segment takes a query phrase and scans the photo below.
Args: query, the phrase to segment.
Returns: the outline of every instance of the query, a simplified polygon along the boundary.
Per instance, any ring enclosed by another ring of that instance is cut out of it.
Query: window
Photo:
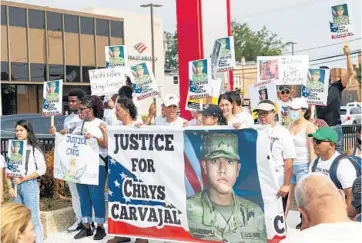
[[[90,82],[89,77],[89,73],[88,71],[96,68],[94,67],[82,67],[83,81],[84,82]]]
[[[26,10],[22,8],[13,7],[9,7],[9,18],[10,24],[11,26],[26,27]]]
[[[108,20],[96,19],[96,34],[98,35],[105,36],[109,36],[109,22]]]
[[[9,78],[8,62],[1,62],[1,80],[7,80],[8,82]]]
[[[6,7],[7,6],[3,5],[1,7],[1,25],[6,25],[7,23]]]
[[[94,19],[92,18],[84,17],[80,17],[81,23],[81,33],[86,34],[88,34],[93,35],[94,33]]]
[[[31,28],[44,29],[45,25],[45,15],[44,11],[36,10],[29,9],[28,11],[29,23],[29,27]]]
[[[65,66],[62,65],[49,65],[49,80],[54,80],[63,79],[64,77],[64,71],[63,67]]]
[[[347,114],[347,110],[345,109],[341,109],[340,112],[341,115],[346,115]]]
[[[66,66],[66,82],[80,82],[80,67],[78,66]]]
[[[178,76],[173,76],[173,84],[178,84],[179,78]]]
[[[45,64],[43,64],[31,63],[30,65],[31,81],[45,81],[46,79]]]
[[[78,16],[68,15],[64,15],[64,24],[65,32],[78,33],[79,33],[79,18]]]
[[[1,87],[2,97],[2,115],[7,115],[16,114],[16,92],[15,85],[2,84]],[[3,127],[6,123],[2,121],[1,124],[1,129],[4,130]],[[12,132],[15,126],[12,126],[11,130]]]
[[[361,109],[358,107],[353,107],[355,108],[351,108],[350,112],[351,116],[353,114],[361,114]]]
[[[113,21],[111,21],[111,36],[114,37],[123,37],[123,22]]]
[[[47,26],[48,30],[58,31],[62,31],[63,30],[62,25],[62,14],[58,13],[51,12],[47,12]]]
[[[13,62],[11,64],[11,76],[13,81],[27,81],[29,80],[28,73],[28,65],[27,63]]]

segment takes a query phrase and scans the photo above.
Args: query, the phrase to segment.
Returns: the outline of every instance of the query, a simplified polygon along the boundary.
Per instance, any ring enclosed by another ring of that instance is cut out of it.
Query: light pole
[[[292,55],[294,55],[294,45],[298,43],[295,42],[287,42],[286,45],[291,45],[292,49]]]

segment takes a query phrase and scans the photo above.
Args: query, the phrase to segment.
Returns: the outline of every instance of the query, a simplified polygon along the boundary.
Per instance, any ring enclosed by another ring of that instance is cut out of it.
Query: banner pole
[[[50,124],[53,128],[54,126],[54,118],[53,114],[50,118]]]

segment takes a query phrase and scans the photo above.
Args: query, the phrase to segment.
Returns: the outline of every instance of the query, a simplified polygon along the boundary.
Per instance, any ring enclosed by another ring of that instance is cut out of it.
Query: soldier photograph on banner
[[[25,175],[26,171],[26,154],[27,142],[24,140],[9,140],[8,153],[8,158],[6,164],[6,172],[8,176],[13,177],[21,177]]]
[[[115,46],[105,46],[105,51],[106,67],[109,68],[109,67],[126,66],[128,63],[128,59],[126,46],[122,45],[117,45]]]
[[[333,39],[346,38],[344,37],[354,36],[354,31],[351,18],[350,13],[348,10],[348,5],[346,4],[339,4],[341,5],[336,5],[331,7],[330,9],[331,13],[330,16],[331,19],[329,23],[330,27],[331,38]]]
[[[199,99],[211,96],[211,89],[212,91],[211,82],[212,81],[211,74],[211,59],[202,59],[200,60],[190,61],[189,64],[189,94],[191,99]]]
[[[235,53],[234,40],[233,36],[227,36],[229,37],[225,37],[217,39],[216,41],[219,41],[221,44],[221,56],[219,62],[217,71],[222,72],[226,71],[231,70],[235,67],[236,63],[235,58]]]
[[[52,81],[48,81],[44,82],[43,89],[43,102],[42,115],[44,116],[48,116],[61,115],[62,113],[63,104],[62,103],[63,99],[62,95],[63,87],[63,80],[56,80]]]
[[[132,75],[134,79],[134,83],[132,84],[135,95],[138,100],[147,99],[145,98],[154,97],[158,97],[160,93],[159,89],[151,69],[148,63],[143,62],[138,64],[131,67],[132,73]]]
[[[306,86],[302,86],[301,92],[301,96],[307,98],[307,100],[308,104],[322,106],[327,106],[328,88],[329,84],[330,70],[324,69],[309,69],[307,85]]]

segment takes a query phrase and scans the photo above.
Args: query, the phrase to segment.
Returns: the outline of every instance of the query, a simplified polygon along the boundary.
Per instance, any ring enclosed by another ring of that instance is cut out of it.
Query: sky
[[[341,54],[343,45],[347,41],[352,51],[361,50],[361,0],[272,0],[254,0],[250,1],[242,0],[231,0],[231,5],[232,19],[243,23],[246,22],[255,32],[265,26],[269,30],[277,34],[284,42],[297,42],[294,46],[295,54],[309,55],[310,60],[330,56]],[[141,8],[140,5],[151,2],[164,5],[160,8],[155,9],[155,14],[163,19],[164,30],[172,32],[176,30],[176,0],[75,0],[14,0],[12,1],[24,3],[78,11],[82,9],[91,7],[116,8],[141,14],[149,14],[149,9]],[[355,32],[355,36],[350,37],[346,40],[332,40],[329,33],[329,18],[331,14],[330,6],[342,4],[347,3]],[[331,67],[346,67],[346,61],[332,61],[340,59],[341,57],[322,61],[310,62],[316,67],[322,63]],[[316,48],[315,50],[299,51],[311,48]],[[355,64],[357,61],[357,55],[353,59]],[[322,48],[318,48],[326,45],[333,45]],[[291,51],[290,47],[285,52]]]

